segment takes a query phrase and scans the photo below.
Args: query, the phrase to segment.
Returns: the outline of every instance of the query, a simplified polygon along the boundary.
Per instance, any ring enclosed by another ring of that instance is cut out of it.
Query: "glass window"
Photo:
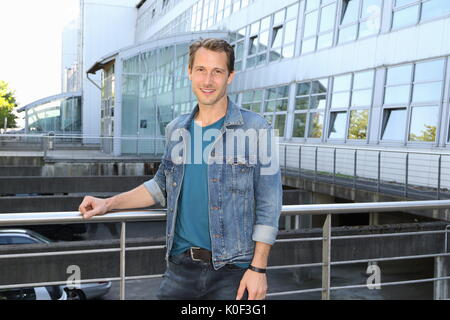
[[[252,36],[254,37],[250,37],[249,46],[248,55],[252,55],[256,53],[257,51],[258,37],[256,36]]]
[[[328,87],[328,79],[319,79],[317,80],[313,80],[311,84],[311,92],[312,94],[319,93],[327,93]]]
[[[341,28],[339,32],[339,38],[338,42],[341,43],[343,43],[351,41],[356,40],[357,36],[357,24],[355,24],[348,27],[342,28]]]
[[[276,48],[280,46],[281,46],[282,40],[282,27],[281,26],[273,28],[272,34],[272,38],[271,47]]]
[[[430,1],[423,2],[423,4],[421,14],[421,19],[422,21],[427,20],[434,19],[432,18],[448,15],[450,14],[450,1],[446,0],[428,0]]]
[[[297,94],[298,96],[307,95],[310,93],[311,85],[311,83],[310,82],[307,82],[303,83],[299,83],[297,86]]]
[[[313,10],[313,9],[317,9],[320,5],[321,0],[307,0],[306,5],[306,11]]]
[[[430,107],[413,107],[411,117],[411,123],[409,135],[409,141],[417,141],[434,142],[436,139],[436,133],[438,121],[439,110],[439,106],[432,106]]]
[[[388,109],[384,110],[383,129],[382,140],[404,140],[405,131],[406,123],[406,108],[399,109]]]
[[[350,121],[349,126],[348,139],[354,139],[365,140],[367,136],[368,120],[369,113],[368,110],[352,110],[350,113]]]
[[[406,66],[395,67],[389,68],[387,72],[387,78],[386,85],[390,85],[401,84],[410,83],[411,81],[412,69],[412,65],[404,65]]]
[[[336,7],[335,3],[334,3],[330,5],[323,8],[322,7],[321,13],[320,26],[319,31],[322,32],[327,31],[331,29],[333,30],[335,18],[334,20],[335,11],[335,7]]]
[[[281,87],[270,88],[266,90],[266,99],[264,103],[264,116],[267,118],[271,118],[273,114],[275,118],[274,128],[279,130],[279,136],[284,136],[284,131],[286,119],[288,104],[289,86],[279,86]]]
[[[347,91],[350,90],[351,84],[351,74],[347,75],[339,76],[334,77],[333,88],[333,92],[343,91]]]
[[[31,239],[26,237],[12,236],[10,238],[10,244],[33,244],[37,243],[37,242]]]
[[[441,60],[437,60],[426,62],[418,63],[416,64],[414,80],[416,82],[421,82],[437,80],[443,80],[444,63],[444,59],[439,59]]]
[[[325,109],[326,107],[326,95],[317,95],[315,96],[311,96],[310,101],[310,109]]]
[[[303,97],[301,98],[297,98],[296,101],[296,110],[307,110],[309,106],[309,97]]]
[[[410,99],[410,85],[406,85],[402,86],[398,86],[390,87],[386,88],[385,94],[385,98],[384,103],[389,105],[396,104],[408,104]]]
[[[349,105],[350,92],[342,92],[340,93],[333,93],[332,97],[331,108],[347,108]]]
[[[372,88],[373,86],[374,71],[368,71],[364,72],[359,72],[354,75],[353,89],[359,89]]]
[[[346,128],[347,112],[332,112],[330,115],[330,123],[329,138],[332,139],[344,139],[345,137]]]
[[[307,4],[304,20],[304,30],[301,51],[302,54],[316,50],[316,44],[318,49],[326,48],[331,46],[333,42],[333,31],[336,19],[336,1],[330,0],[325,1],[319,1],[315,4]]]
[[[380,0],[362,0],[362,7],[361,14],[361,18],[364,19],[374,14],[374,11],[378,11],[379,9],[381,12],[382,1]]]
[[[372,89],[367,89],[363,90],[353,91],[352,97],[351,100],[351,105],[354,106],[369,106],[371,105],[372,97]]]
[[[274,129],[278,130],[278,136],[283,137],[284,135],[285,126],[286,116],[285,114],[278,114],[276,115],[275,116],[275,120]]]
[[[306,14],[305,19],[304,36],[305,38],[316,34],[317,30],[318,16],[318,11],[315,11],[308,14]]]
[[[298,14],[298,11],[299,7],[297,2],[296,4],[292,5],[287,8],[286,16],[286,20],[296,19]]]
[[[394,12],[393,23],[392,28],[395,29],[415,24],[418,20],[419,9],[419,5],[415,5]]]
[[[306,118],[307,114],[305,113],[297,113],[294,118],[293,137],[299,137],[303,138],[305,136]]]
[[[414,103],[418,103],[438,101],[440,100],[442,92],[442,82],[431,82],[433,83],[416,84],[414,85],[413,94],[413,98],[412,102]]]
[[[314,112],[309,114],[309,124],[308,137],[311,138],[322,138],[323,124],[324,117],[322,112]]]
[[[358,20],[359,8],[359,0],[344,0],[342,6],[343,4],[342,15],[341,24],[344,25],[355,22]]]
[[[293,20],[286,23],[285,28],[285,34],[284,43],[287,44],[292,43],[295,41],[296,31],[296,25],[297,21],[295,20]]]

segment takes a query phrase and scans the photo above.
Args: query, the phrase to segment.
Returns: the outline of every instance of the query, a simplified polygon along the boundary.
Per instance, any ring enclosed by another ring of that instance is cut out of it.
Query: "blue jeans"
[[[193,261],[187,251],[178,255],[169,257],[169,264],[164,276],[157,294],[157,298],[161,300],[165,299],[174,300],[194,300],[198,299],[217,300],[235,300],[240,282],[246,270],[233,265],[228,264],[218,270],[214,269],[211,263],[199,261]],[[247,300],[247,291],[243,298]]]

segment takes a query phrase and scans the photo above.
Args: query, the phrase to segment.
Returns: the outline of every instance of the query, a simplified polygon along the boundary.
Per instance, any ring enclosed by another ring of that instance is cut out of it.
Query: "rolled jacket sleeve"
[[[162,206],[165,207],[166,205],[166,196],[163,192],[161,188],[157,183],[155,178],[154,178],[150,180],[149,180],[144,183],[144,185],[149,193],[151,194],[154,200]]]

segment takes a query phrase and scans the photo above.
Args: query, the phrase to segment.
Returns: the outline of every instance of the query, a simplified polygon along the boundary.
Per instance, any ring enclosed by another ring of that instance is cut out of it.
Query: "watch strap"
[[[249,265],[248,269],[249,269],[255,272],[260,273],[266,273],[266,269],[264,268],[258,268],[251,265]]]

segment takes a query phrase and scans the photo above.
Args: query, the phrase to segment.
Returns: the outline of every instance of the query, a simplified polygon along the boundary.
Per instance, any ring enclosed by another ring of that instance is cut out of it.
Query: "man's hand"
[[[107,199],[103,199],[97,198],[90,196],[86,196],[83,200],[79,207],[79,210],[82,215],[84,219],[88,219],[96,215],[102,215],[109,211],[108,205],[108,201]]]
[[[248,300],[261,300],[265,298],[268,289],[267,284],[267,279],[266,274],[256,272],[251,270],[247,270],[244,274],[237,292],[236,300],[241,300],[247,288],[248,294]]]

